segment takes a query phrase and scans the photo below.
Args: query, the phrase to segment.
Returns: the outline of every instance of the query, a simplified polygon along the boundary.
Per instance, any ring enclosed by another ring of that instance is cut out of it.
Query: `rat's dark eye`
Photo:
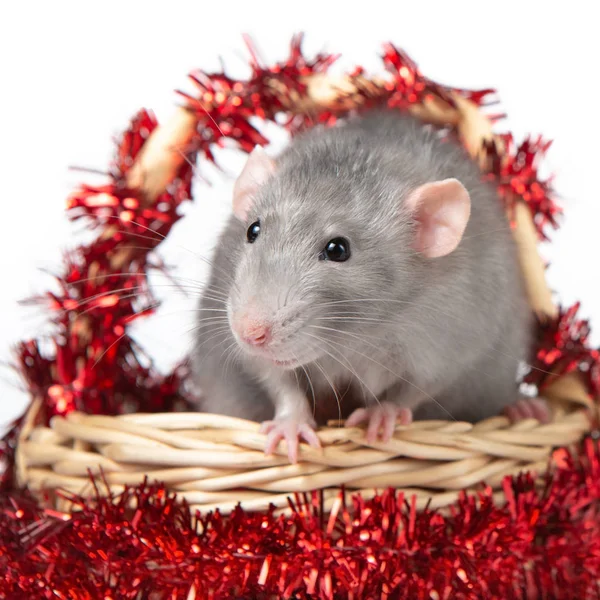
[[[319,260],[328,260],[336,262],[344,262],[350,258],[350,244],[345,238],[339,237],[329,241],[319,256]]]
[[[257,220],[248,227],[247,234],[247,239],[248,243],[252,243],[256,240],[259,235],[260,231],[260,222],[261,221]]]

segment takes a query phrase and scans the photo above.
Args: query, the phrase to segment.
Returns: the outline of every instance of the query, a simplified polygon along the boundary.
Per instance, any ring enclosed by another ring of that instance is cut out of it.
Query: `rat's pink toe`
[[[381,440],[384,442],[388,442],[392,437],[395,429],[396,423],[396,415],[392,414],[386,414],[382,420],[381,433]]]
[[[369,417],[366,435],[367,440],[370,442],[376,442],[378,435],[383,423],[385,415],[382,410],[374,410]]]
[[[345,425],[348,427],[354,427],[368,420],[368,416],[367,409],[363,408],[359,408],[354,411],[347,419]]]
[[[400,409],[398,418],[401,425],[409,425],[412,423],[413,419],[413,414],[411,409],[407,408],[404,408]]]
[[[292,435],[291,433],[285,437],[287,448],[288,458],[291,464],[296,464],[298,460],[298,451],[299,441],[297,435]]]
[[[275,428],[275,424],[270,424],[267,429],[263,432],[267,434],[265,446],[265,455],[272,455],[277,447],[279,443],[283,438],[283,433]]]
[[[384,402],[381,404],[367,408],[361,408],[354,411],[346,421],[346,426],[351,427],[356,426],[363,423],[367,423],[366,439],[370,444],[378,440],[385,442],[389,441],[393,436],[395,428],[398,423],[405,425],[412,423],[412,411],[406,408],[400,407],[392,403]]]
[[[259,431],[260,433],[264,434],[268,434],[273,429],[274,425],[274,421],[264,421],[261,425]]]
[[[551,418],[550,410],[547,401],[543,397],[521,398],[503,410],[504,414],[510,421],[514,423],[525,419],[532,418],[536,419],[542,423],[548,423]]]
[[[294,419],[275,420],[264,422],[261,426],[260,431],[267,435],[265,446],[265,454],[269,455],[274,453],[280,441],[285,440],[288,453],[288,457],[291,463],[295,464],[298,460],[299,446],[299,442],[300,438],[304,439],[308,444],[314,447],[320,447],[320,441],[312,425],[303,421]]]
[[[532,408],[534,417],[542,423],[549,423],[551,420],[551,413],[549,405],[546,399],[542,397],[537,397],[531,399]]]
[[[503,413],[511,422],[515,422],[519,420],[519,412],[515,405],[510,405],[503,410]]]
[[[308,424],[301,424],[299,427],[299,431],[300,435],[311,447],[316,448],[321,448],[321,443],[319,438],[315,430]]]

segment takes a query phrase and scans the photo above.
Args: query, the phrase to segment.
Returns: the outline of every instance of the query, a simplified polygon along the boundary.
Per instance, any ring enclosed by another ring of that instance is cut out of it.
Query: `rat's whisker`
[[[223,351],[221,355],[220,360],[222,360],[226,353],[238,343],[234,340],[223,350]]]
[[[128,331],[126,331],[121,335],[108,346],[101,354],[96,360],[93,365],[92,368],[93,369],[97,366],[105,355],[117,344],[126,336],[128,335]]]
[[[140,293],[130,293],[132,294],[119,295],[118,300],[120,302],[128,300],[134,300],[140,297]],[[148,305],[143,306],[140,312],[146,312],[158,308],[161,304],[160,300],[156,302]],[[77,317],[80,317],[90,313],[98,307],[92,306],[84,310],[76,312]],[[68,309],[64,309],[66,310],[62,311],[63,315],[74,312]]]
[[[212,334],[214,334],[203,340],[203,343],[198,344],[196,339],[196,343],[193,348],[193,351],[197,352],[204,346],[209,342],[222,336],[225,338],[216,342],[216,344],[220,344],[226,341],[226,338],[229,332],[229,327],[216,327],[207,331],[207,332]],[[202,356],[202,360],[196,364],[196,369],[199,369],[204,363],[207,358],[211,356],[211,353],[206,353]],[[196,327],[186,332],[189,333],[197,329],[199,329]]]
[[[494,233],[505,232],[510,232],[512,229],[509,223],[506,227],[497,228],[483,232],[478,233],[467,236],[463,236],[462,240],[466,240],[478,237],[489,235]],[[442,244],[436,243],[424,247],[419,251],[412,251],[409,256],[417,256],[421,255],[424,250],[428,250],[439,247]]]
[[[300,366],[304,373],[310,387],[311,393],[312,402],[313,410],[313,417],[316,413],[316,396],[312,381],[311,380],[308,370],[306,369],[304,365],[300,365]]]
[[[194,350],[198,350],[202,347],[207,343],[219,335],[227,335],[229,332],[229,327],[225,325],[220,326],[216,325],[217,326],[205,330],[203,333],[214,334],[207,338],[202,338],[202,343],[198,345],[194,346]],[[204,328],[204,325],[200,325],[190,329],[185,333],[190,333],[197,330]],[[200,342],[200,339],[196,340]]]
[[[196,325],[205,322],[209,322],[228,323],[228,318],[222,316],[216,315],[212,315],[195,321]],[[167,313],[160,316],[171,316],[177,314],[182,311],[176,311],[171,313]],[[202,327],[198,327],[195,329],[199,329]]]
[[[223,374],[226,380],[229,378],[230,370],[233,364],[233,357],[235,354],[235,347],[234,349],[235,342],[228,345],[223,352],[221,356],[221,362],[225,356],[223,364]]]
[[[394,321],[390,320],[385,320],[374,318],[369,318],[354,316],[329,316],[327,317],[320,317],[317,321],[330,321],[343,323],[349,321],[355,321],[365,323],[390,323]]]
[[[215,294],[223,297],[224,298],[228,298],[230,294],[230,290],[221,286],[207,283],[202,285],[202,290],[208,290]]]
[[[223,332],[227,333],[229,329],[227,325],[221,322],[215,320],[207,323],[203,323],[187,329],[182,333],[185,335],[197,331],[201,331],[203,336],[212,333],[216,331]],[[203,337],[195,341],[204,343],[207,339]]]
[[[338,408],[339,420],[343,419],[342,418],[342,414],[341,403],[337,390],[333,384],[332,380],[328,376],[325,370],[324,370],[316,359],[313,363],[321,372],[334,393]]]
[[[300,387],[300,382],[297,371],[295,368],[293,371],[296,381],[297,388],[299,391]],[[299,362],[296,354],[292,352],[292,358],[297,362]]]
[[[205,308],[197,308],[193,309],[181,309],[168,313],[160,313],[153,315],[155,318],[178,314],[182,312],[221,312],[226,313],[227,309]],[[157,302],[143,307],[142,311],[150,311],[159,308],[165,304],[161,301],[157,301]],[[135,299],[138,295],[136,294],[132,294],[128,296],[121,296],[118,300],[125,300],[133,298]],[[92,311],[94,307],[91,307],[77,314],[78,316],[82,316]]]
[[[191,168],[192,172],[193,175],[196,176],[197,167],[196,166],[189,157],[189,156],[184,153],[181,149],[180,147],[175,145],[173,148],[182,158]]]
[[[376,342],[384,342],[385,338],[379,336],[362,333],[352,332],[352,333],[342,330],[334,328],[324,327],[319,327],[338,334],[352,335],[358,339],[362,339],[362,341],[370,345],[371,345],[368,340],[370,339]],[[479,372],[491,378],[494,377],[494,374],[483,370],[480,367]],[[446,356],[447,360],[456,364],[460,364],[460,362],[451,356]],[[432,343],[435,341],[430,336]],[[389,321],[390,323],[394,323],[394,321]]]
[[[95,368],[101,361],[104,356],[117,344],[125,337],[130,333],[126,331],[121,335],[108,346],[100,355],[96,360],[91,368]]]
[[[347,321],[351,321],[358,324],[362,323],[366,324],[379,323],[383,324],[387,323],[394,324],[397,322],[392,319],[362,318],[345,317],[333,318],[321,317],[317,321],[327,321],[333,323],[343,323]],[[513,359],[519,358],[509,353],[504,352],[500,349],[492,347],[491,352],[483,350],[481,354],[494,359],[494,354],[498,354]],[[529,369],[538,373],[552,375],[552,371],[545,370],[535,366],[524,360],[520,361]],[[468,346],[468,341],[460,340],[455,340],[454,343],[459,345]],[[480,369],[480,372],[490,377],[494,377],[494,374]],[[447,355],[447,359],[458,364],[460,362]],[[373,339],[379,340],[384,339],[379,336],[367,336]],[[344,331],[336,329],[337,332],[344,333]],[[475,331],[471,335],[476,336]],[[367,335],[363,333],[362,335]]]
[[[212,295],[210,299],[218,299],[225,304],[228,300],[228,295],[224,294],[219,291],[212,288],[206,288],[203,292],[202,296],[204,297],[208,294]]]
[[[306,286],[303,285],[308,277],[307,273],[296,279],[294,283],[290,286],[288,288],[284,302],[283,307],[287,305],[291,292],[294,291],[302,286],[306,290]]]
[[[384,298],[370,297],[366,298],[360,297],[362,298],[357,298],[333,301],[329,301],[321,303],[316,303],[315,306],[326,307],[337,305],[342,305],[346,304],[351,305],[357,303],[371,302],[372,303],[378,302],[379,303],[390,303],[421,307],[423,306],[421,302],[400,300],[389,298]]]
[[[109,298],[114,295],[118,297],[118,301],[120,301],[151,293],[151,291],[147,285],[134,286],[104,291],[81,299],[73,298],[77,305],[75,308],[62,309],[54,313],[60,317],[69,313],[85,314],[96,307],[88,308],[85,312],[79,313],[78,309],[103,298]],[[151,287],[162,287],[178,289],[178,287],[166,284],[160,285]]]
[[[204,261],[213,268],[217,270],[234,284],[233,277],[223,269],[214,264],[214,262],[204,257],[199,255],[188,248],[180,245],[176,246],[191,254],[197,258],[199,258]],[[166,236],[151,228],[135,221],[131,221],[129,222],[159,237],[158,241],[166,240]],[[131,236],[156,242],[157,238],[146,236],[129,231],[124,230],[120,230],[120,232]],[[111,215],[107,218],[120,219],[120,217],[115,215]]]
[[[347,348],[346,348],[376,364],[396,377],[409,385],[418,391],[438,406],[454,420],[456,420],[446,408],[433,397],[418,386],[392,370],[370,356],[360,352],[354,348]],[[370,343],[363,339],[348,332],[332,329],[334,332],[348,335],[359,339],[376,350],[380,350],[380,347]],[[345,347],[338,342],[334,342],[331,340],[333,343],[337,343],[341,347]],[[319,328],[319,326],[311,325],[309,327]]]
[[[314,306],[326,307],[330,305],[349,304],[363,302],[369,302],[374,303],[379,302],[383,303],[400,304],[419,307],[431,312],[436,313],[451,320],[469,326],[464,330],[474,337],[478,335],[476,331],[472,331],[472,324],[465,319],[453,314],[448,313],[438,308],[418,302],[380,298],[359,298],[357,299],[327,302]],[[492,348],[491,353],[483,350],[482,354],[491,358],[495,355],[500,355],[523,362],[529,369],[539,373],[552,375],[552,372],[537,367],[515,355],[503,351],[497,348]],[[379,322],[383,324],[389,323],[393,324],[398,322],[392,319],[383,319],[364,317],[364,322]],[[503,343],[505,348],[507,343]]]
[[[319,348],[336,361],[356,378],[363,388],[369,392],[377,404],[380,404],[378,397],[359,375],[348,360],[344,358],[342,353],[338,349],[339,356],[345,359],[344,360],[345,364],[336,356],[327,351],[324,347]],[[311,337],[329,345],[334,351],[337,349],[335,345],[333,345],[331,341],[319,336],[318,336],[305,332],[305,334]],[[339,343],[337,346],[341,346]],[[347,346],[345,349],[349,349]]]
[[[203,296],[203,299],[209,300],[216,303],[220,306],[226,306],[227,300],[223,299],[224,298],[215,297],[207,294]]]
[[[131,272],[126,272],[106,273],[98,274],[85,278],[77,279],[77,284],[98,280],[108,280],[116,278],[122,278],[132,276],[146,277],[144,273],[137,271],[133,271]],[[203,285],[199,281],[192,279],[165,273],[159,268],[153,269],[153,276],[161,275],[169,279],[181,280],[182,281],[196,284],[199,289],[203,289]],[[51,272],[50,275],[54,275]]]

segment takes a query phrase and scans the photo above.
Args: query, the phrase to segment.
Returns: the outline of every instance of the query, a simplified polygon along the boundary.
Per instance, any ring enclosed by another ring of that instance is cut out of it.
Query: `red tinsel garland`
[[[589,346],[590,325],[588,321],[576,318],[580,303],[576,304],[566,309],[560,307],[556,318],[538,325],[537,351],[534,360],[530,363],[531,371],[525,378],[526,382],[535,384],[541,392],[557,378],[557,374],[564,375],[577,371],[585,381],[592,396],[596,398],[600,396],[600,351]]]
[[[116,414],[120,412],[172,410],[176,404],[181,405],[180,386],[183,372],[180,366],[169,377],[162,377],[153,369],[151,363],[127,333],[127,328],[136,320],[152,313],[158,305],[148,287],[147,272],[153,266],[150,253],[163,240],[180,217],[177,209],[181,203],[191,197],[192,166],[185,162],[169,189],[149,204],[143,201],[137,190],[127,189],[126,176],[142,146],[158,123],[153,115],[142,109],[134,118],[118,144],[112,168],[111,183],[98,187],[83,185],[72,193],[66,202],[70,220],[86,218],[90,227],[101,229],[100,235],[89,245],[80,247],[65,257],[66,273],[58,278],[61,294],[48,293],[58,331],[53,359],[42,357],[35,341],[22,344],[20,351],[21,369],[34,395],[45,395],[46,418],[74,410],[102,414]],[[40,377],[52,377],[41,386]],[[82,343],[82,329],[86,330]]]
[[[513,204],[508,206],[509,214],[512,214],[515,200],[525,201],[531,210],[539,234],[542,239],[548,240],[544,230],[549,225],[556,229],[558,225],[557,218],[562,212],[561,208],[555,202],[551,185],[552,179],[540,180],[538,176],[538,162],[543,158],[550,147],[552,141],[545,141],[540,136],[534,140],[528,137],[520,145],[516,147],[511,133],[502,136],[504,147],[501,151],[496,143],[491,143],[485,146],[485,150],[488,161],[488,177],[496,183],[500,197],[505,201]]]
[[[68,516],[41,509],[30,497],[11,488],[18,422],[0,444],[0,456],[6,468],[0,484],[0,598],[257,598],[280,597],[317,598],[597,598],[600,567],[598,504],[600,489],[598,445],[588,440],[580,457],[562,456],[561,467],[545,490],[536,490],[529,476],[506,481],[507,505],[496,506],[489,495],[463,496],[447,517],[429,509],[418,513],[390,491],[368,503],[357,497],[349,509],[337,505],[337,517],[326,523],[316,496],[298,502],[290,519],[266,514],[204,515],[200,529],[193,524],[188,510],[155,484],[127,490],[122,497],[88,503],[79,498],[81,511]],[[33,397],[43,400],[43,419],[75,410],[112,415],[124,411],[171,411],[185,404],[181,386],[187,374],[182,366],[163,377],[128,334],[128,326],[158,306],[147,285],[147,270],[162,267],[151,254],[180,217],[179,205],[189,198],[196,155],[214,162],[213,147],[231,138],[245,151],[269,142],[251,120],[285,118],[285,126],[293,133],[316,123],[330,124],[352,112],[382,105],[402,110],[435,97],[451,105],[454,92],[482,106],[494,90],[456,90],[427,79],[407,55],[390,44],[384,47],[385,86],[374,89],[360,84],[363,69],[356,67],[351,76],[357,83],[352,99],[335,108],[298,114],[288,113],[289,95],[306,95],[305,76],[326,71],[336,57],[327,54],[306,60],[295,37],[287,61],[263,67],[250,44],[252,77],[243,81],[199,71],[190,74],[198,95],[182,95],[199,120],[195,136],[184,152],[186,160],[165,192],[150,202],[127,184],[127,175],[157,121],[148,111],[139,111],[120,140],[107,186],[81,186],[67,199],[70,219],[84,219],[99,232],[97,239],[67,255],[58,294],[48,294],[57,332],[52,353],[42,352],[37,341],[24,342],[18,349],[19,366]],[[545,238],[547,226],[557,227],[558,208],[549,182],[538,179],[537,164],[549,145],[529,138],[516,147],[508,133],[502,144],[486,146],[486,176],[496,182],[501,198],[521,197],[531,209],[540,236]],[[588,343],[588,323],[576,319],[577,304],[541,327],[536,361],[527,380],[542,389],[555,376],[580,369],[594,395],[600,391],[600,356]],[[132,512],[125,508],[132,499],[138,507]]]
[[[26,495],[0,499],[0,560],[3,576],[0,582],[0,598],[122,599],[155,598],[183,599],[253,599],[272,598],[377,600],[399,598],[432,600],[523,599],[583,600],[600,597],[600,449],[595,441],[586,440],[577,459],[565,453],[560,467],[540,490],[529,475],[505,480],[506,505],[496,506],[489,490],[462,496],[446,515],[428,509],[417,512],[411,500],[390,490],[367,502],[355,495],[346,507],[342,495],[329,516],[322,512],[319,493],[295,497],[291,516],[274,516],[272,512],[250,514],[238,509],[226,518],[215,512],[195,520],[186,505],[167,493],[160,484],[138,486],[115,498],[99,498],[94,502],[73,498],[80,510],[69,515],[41,509]]]

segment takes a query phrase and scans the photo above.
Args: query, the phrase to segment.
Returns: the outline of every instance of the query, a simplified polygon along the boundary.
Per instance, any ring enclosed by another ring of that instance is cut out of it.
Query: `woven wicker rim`
[[[49,428],[35,427],[25,431],[19,445],[18,476],[35,494],[56,488],[84,496],[93,493],[88,473],[102,474],[101,492],[119,494],[126,485],[137,485],[145,479],[163,482],[196,509],[203,511],[218,509],[228,513],[240,500],[247,509],[266,509],[270,504],[286,508],[288,496],[292,493],[331,488],[326,500],[333,501],[341,484],[350,492],[358,491],[365,497],[391,486],[417,497],[418,507],[430,501],[435,508],[452,504],[462,489],[471,489],[482,481],[499,491],[503,477],[525,471],[544,475],[553,447],[576,443],[589,428],[589,419],[584,409],[569,410],[561,402],[553,402],[555,413],[553,423],[542,425],[532,418],[512,425],[505,417],[496,417],[474,424],[462,422],[424,421],[397,427],[393,439],[386,443],[367,443],[362,428],[323,427],[318,432],[323,451],[301,444],[299,464],[289,465],[285,444],[281,444],[274,456],[264,456],[265,436],[259,432],[258,423],[216,415],[193,413],[137,414],[110,417],[72,413],[66,417],[53,417]]]
[[[167,488],[186,499],[193,509],[231,511],[240,501],[247,510],[263,510],[271,504],[285,510],[291,493],[322,489],[327,507],[338,497],[340,484],[367,497],[389,486],[416,496],[417,506],[443,507],[453,503],[462,489],[473,489],[483,481],[500,497],[503,477],[525,471],[536,473],[541,479],[548,467],[553,448],[577,443],[590,428],[589,412],[595,406],[576,373],[555,380],[546,392],[553,414],[552,423],[544,425],[532,418],[512,425],[505,417],[495,417],[476,424],[447,421],[425,421],[398,427],[389,443],[367,443],[362,429],[333,426],[319,429],[322,452],[301,444],[298,465],[289,465],[284,441],[272,457],[264,456],[265,439],[254,422],[201,413],[137,414],[114,417],[77,414],[53,418],[49,428],[38,424],[42,400],[33,401],[19,440],[16,460],[18,484],[25,485],[38,496],[66,509],[75,508],[52,491],[61,490],[85,496],[121,492],[125,486],[139,484],[146,478],[166,483]],[[183,154],[176,149],[185,146],[197,124],[193,112],[179,108],[171,120],[154,131],[144,146],[129,175],[129,183],[149,198],[155,198],[166,186],[181,163]],[[474,160],[484,160],[480,150],[485,142],[503,143],[492,132],[490,120],[472,103],[456,93],[453,107],[435,97],[409,109],[425,122],[453,124]],[[555,316],[556,310],[545,282],[543,263],[537,251],[537,238],[529,210],[521,201],[516,203],[514,231],[532,309],[540,316]],[[339,106],[340,99],[351,99],[357,85],[370,87],[374,94],[386,84],[382,79],[359,81],[314,74],[306,78],[307,96],[290,98],[290,112],[304,112],[316,107]],[[88,473],[104,474],[93,489]]]

